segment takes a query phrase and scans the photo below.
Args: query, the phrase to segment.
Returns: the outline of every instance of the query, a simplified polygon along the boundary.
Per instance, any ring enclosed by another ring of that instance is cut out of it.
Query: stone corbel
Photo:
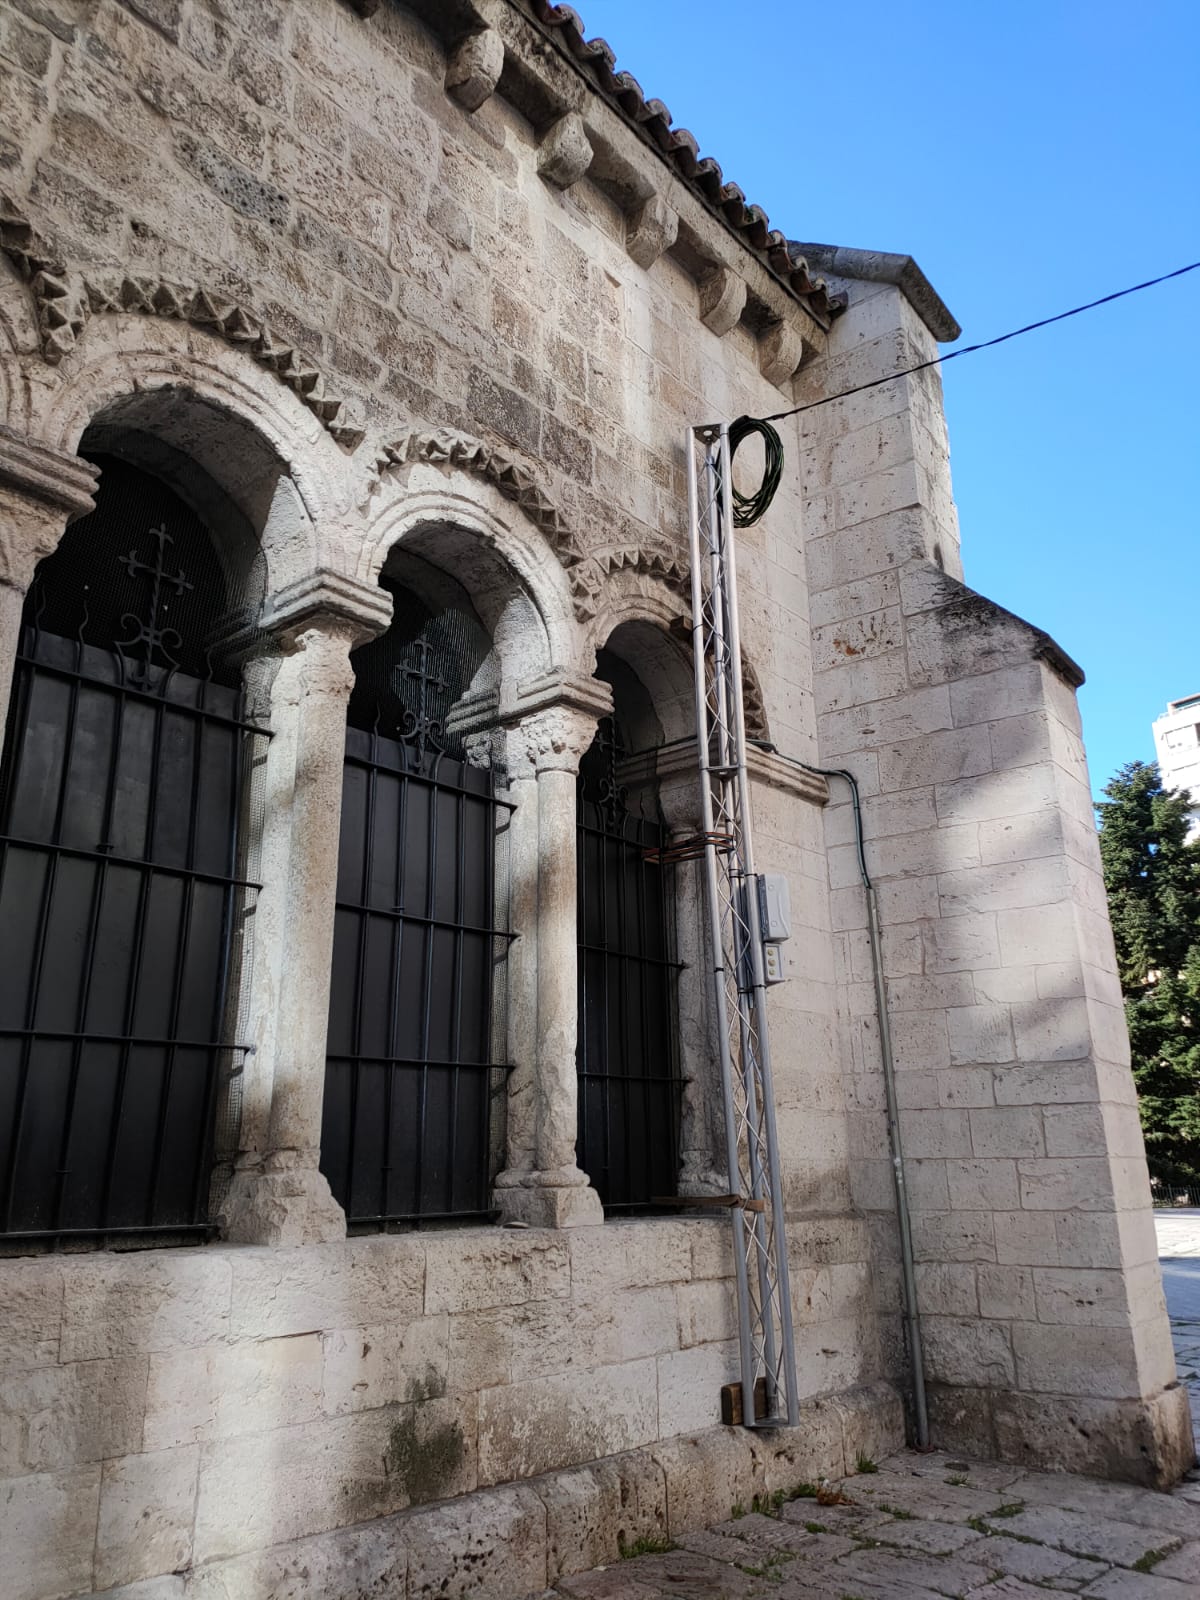
[[[637,265],[647,269],[673,246],[678,236],[679,221],[677,213],[659,194],[653,194],[628,216],[626,222],[626,250]]]
[[[577,112],[569,112],[551,125],[541,140],[537,160],[538,171],[542,178],[556,187],[565,190],[577,183],[585,175],[593,160],[593,150],[581,117]]]
[[[444,81],[445,91],[467,112],[475,112],[495,92],[504,64],[504,45],[500,34],[491,27],[467,36],[452,52],[448,58]]]
[[[738,324],[747,301],[747,284],[731,267],[717,266],[701,283],[699,288],[701,321],[714,333],[720,337],[728,333]]]
[[[765,379],[778,388],[786,389],[804,359],[805,347],[801,332],[788,321],[781,321],[766,331],[758,342],[759,369]]]

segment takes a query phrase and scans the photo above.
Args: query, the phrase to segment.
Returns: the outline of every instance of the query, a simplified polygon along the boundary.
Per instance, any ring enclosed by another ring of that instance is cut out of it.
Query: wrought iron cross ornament
[[[195,588],[182,568],[172,575],[164,566],[165,546],[174,542],[163,524],[148,531],[158,544],[153,565],[132,549],[118,559],[133,579],[142,576],[150,579],[150,593],[144,616],[139,618],[132,613],[123,614],[121,623],[132,630],[132,636],[117,643],[123,659],[126,650],[141,644],[146,645],[145,660],[136,664],[132,681],[143,689],[149,684],[153,652],[157,649],[169,668],[176,668],[180,664],[172,651],[178,651],[183,641],[177,629],[161,625],[160,617],[164,585],[173,588],[176,598]]]
[[[441,718],[431,715],[431,691],[446,691],[449,687],[449,682],[430,667],[430,658],[434,652],[427,640],[421,637],[411,642],[404,654],[408,660],[416,659],[416,665],[403,665],[393,669],[403,685],[411,680],[416,686],[416,709],[407,704],[408,696],[402,692],[397,695],[405,705],[402,736],[415,744],[419,758],[423,758],[429,744],[439,750],[443,749],[444,722]]]

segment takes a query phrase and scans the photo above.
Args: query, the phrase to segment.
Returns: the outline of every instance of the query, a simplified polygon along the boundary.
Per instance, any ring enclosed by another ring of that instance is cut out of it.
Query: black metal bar
[[[428,1108],[428,1052],[433,960],[433,927],[427,924],[423,947],[424,961],[421,1024],[421,1051],[422,1059],[416,1152],[415,1196],[419,1207],[423,1188]],[[426,869],[426,919],[431,924],[436,901],[437,847],[438,824],[437,788],[435,781],[431,795]],[[444,752],[436,751],[431,764],[431,777],[436,780]]]
[[[649,954],[639,951],[633,952],[623,949],[618,945],[600,945],[584,944],[580,947],[591,953],[606,955],[617,957],[628,963],[664,968],[676,971],[683,970],[684,963],[668,958]]]
[[[85,967],[77,1010],[77,1030],[82,1031],[86,1022],[96,950],[96,935],[107,882],[109,858],[107,851],[101,851],[94,883],[85,944]],[[74,1110],[83,1050],[82,1039],[73,1044],[69,1085],[64,1118],[54,1205],[55,1225],[59,1226],[69,1178],[68,1161],[73,1132]],[[110,748],[100,838],[105,844],[111,837],[124,725],[125,698],[117,696],[113,734]],[[70,749],[64,758],[69,761]]]
[[[516,810],[516,803],[493,795],[485,795],[478,790],[446,782],[414,768],[403,773],[410,781],[428,788],[438,789],[444,793],[461,793],[476,800],[489,799],[491,804],[498,809]],[[376,765],[386,772],[400,776],[401,769],[367,758],[347,753],[345,759],[346,765],[366,768]],[[435,755],[435,760],[446,753],[438,751]]]
[[[435,929],[441,929],[503,939],[511,941],[517,938],[518,934],[509,930],[488,926],[461,923],[452,918],[438,918],[413,913],[403,909],[375,907],[361,907],[345,901],[336,901],[337,910],[363,911],[369,917],[410,923]]]
[[[168,876],[176,877],[243,889],[258,890],[263,886],[258,881],[238,878],[176,866],[144,858],[115,856],[108,852],[0,834],[0,844],[61,857],[105,862],[111,865]]]
[[[35,954],[29,980],[26,1004],[26,1041],[22,1048],[13,1116],[13,1131],[8,1170],[5,1185],[4,1226],[2,1231],[7,1232],[11,1216],[28,1084],[30,1060],[34,1035],[31,1025],[36,1017],[51,905],[56,881],[58,856],[52,854],[49,858],[39,907],[34,944]]]
[[[398,842],[392,904],[399,907],[403,902],[405,857],[404,842],[407,836],[409,783],[406,773],[399,776]],[[392,981],[388,1004],[388,1044],[394,1053],[395,1047],[400,983],[404,942],[404,922],[398,918],[394,931]],[[395,1072],[390,1066],[384,1077],[384,1104],[383,1193],[386,1201],[390,1181],[394,1088]]]
[[[482,1073],[497,1071],[512,1072],[515,1063],[486,1061],[476,1062],[432,1059],[426,1056],[398,1056],[365,1054],[357,1056],[350,1054],[334,1053],[327,1058],[331,1061],[350,1064],[355,1061],[374,1064],[384,1064],[398,1067],[446,1069],[460,1067],[464,1070]]]
[[[138,906],[124,1009],[124,1032],[130,1035],[135,1015],[140,984],[150,886],[154,876],[153,870],[143,873],[138,886]],[[129,1062],[133,1046],[131,1042],[121,1046],[114,1102],[99,1212],[102,1226],[108,1221]],[[164,717],[162,701],[155,704],[155,722],[145,829],[146,850],[153,851],[157,820]]]
[[[89,675],[78,666],[72,669],[22,653],[15,658],[17,664],[30,667],[38,674],[86,685],[90,688],[154,706],[165,706],[184,715],[195,717],[212,724],[217,724],[269,738],[274,737],[270,728],[211,710],[204,706],[166,698],[161,692],[141,688],[125,680],[112,682]],[[180,674],[174,673],[169,678],[178,678]],[[111,1233],[119,1230],[107,1229]]]
[[[194,877],[185,882],[182,896],[168,1031],[172,1035],[177,1034],[190,939],[195,883]],[[166,1134],[169,1103],[177,1046],[173,1043],[167,1046],[160,1091],[155,1143],[147,1201],[148,1212],[153,1215],[157,1198]],[[200,796],[201,766],[205,721],[197,720],[193,725],[192,771],[188,834],[185,857],[190,869],[194,867]]]

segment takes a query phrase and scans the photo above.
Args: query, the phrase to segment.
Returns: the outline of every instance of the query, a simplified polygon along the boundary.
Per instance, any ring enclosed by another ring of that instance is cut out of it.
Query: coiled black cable
[[[770,505],[779,487],[783,465],[783,447],[778,433],[769,422],[742,415],[729,426],[730,464],[743,440],[755,434],[763,438],[765,460],[763,478],[757,490],[749,495],[741,493],[735,484],[731,485],[734,508],[734,524],[738,527],[747,527],[759,521]]]

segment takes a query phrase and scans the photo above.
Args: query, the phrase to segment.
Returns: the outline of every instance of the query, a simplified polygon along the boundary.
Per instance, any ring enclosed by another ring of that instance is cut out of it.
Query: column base
[[[543,1171],[505,1171],[497,1178],[494,1199],[502,1223],[556,1229],[603,1224],[604,1214],[599,1196],[579,1168],[570,1167]]]
[[[346,1238],[346,1216],[332,1195],[328,1182],[308,1153],[276,1152],[259,1165],[235,1170],[226,1201],[223,1235],[229,1242],[287,1247],[337,1241]]]

